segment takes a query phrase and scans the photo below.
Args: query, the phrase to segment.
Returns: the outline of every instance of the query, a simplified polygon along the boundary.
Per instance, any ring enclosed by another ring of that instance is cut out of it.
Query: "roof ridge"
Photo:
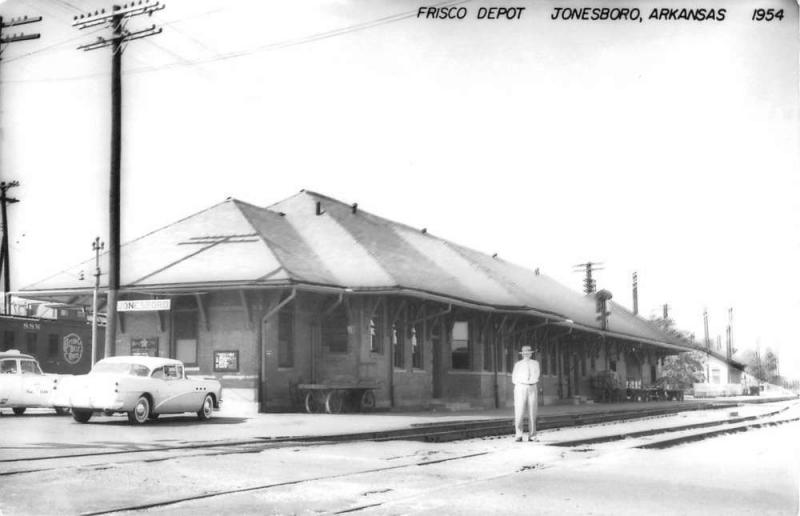
[[[280,265],[289,275],[293,279],[299,277],[293,270],[289,268],[272,247],[271,242],[255,225],[251,217],[243,208],[252,209],[271,217],[277,217],[282,220],[283,215],[263,207],[262,207],[241,201],[237,201],[237,208],[250,226],[258,236],[258,237]],[[243,206],[239,206],[241,203]]]
[[[226,199],[211,206],[192,213],[166,225],[143,234],[133,239],[120,244],[120,248],[127,246],[154,234],[167,229],[220,206],[228,202],[243,202],[228,196]],[[62,270],[54,273],[47,277],[23,287],[19,290],[25,290],[38,284],[46,282],[63,274],[68,274],[73,270],[81,265],[93,262],[94,258],[89,258]],[[100,256],[108,255],[110,251],[104,251]]]

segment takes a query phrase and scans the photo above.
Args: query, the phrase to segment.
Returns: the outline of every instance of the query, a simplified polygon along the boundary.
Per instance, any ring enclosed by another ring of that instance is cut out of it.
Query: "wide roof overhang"
[[[496,306],[448,296],[422,290],[398,286],[394,287],[381,287],[355,288],[297,282],[276,281],[274,282],[209,282],[186,284],[139,286],[123,286],[119,291],[122,298],[165,298],[175,296],[227,291],[253,291],[297,289],[301,291],[335,295],[385,295],[406,296],[479,311],[509,315],[528,316],[538,319],[540,323],[596,335],[603,339],[612,338],[665,348],[679,352],[691,351],[697,349],[624,333],[600,329],[573,321],[563,314],[522,306]],[[75,289],[29,290],[10,293],[24,298],[80,306],[91,306],[95,289]],[[104,303],[106,289],[98,290],[99,299]]]

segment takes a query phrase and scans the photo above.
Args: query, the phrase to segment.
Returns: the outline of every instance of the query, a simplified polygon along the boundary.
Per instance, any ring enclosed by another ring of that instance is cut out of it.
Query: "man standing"
[[[514,388],[515,441],[521,442],[523,437],[523,418],[526,405],[528,409],[529,425],[529,441],[536,441],[536,419],[538,396],[538,384],[540,373],[539,363],[532,359],[533,352],[531,346],[523,346],[520,352],[522,359],[515,363],[512,375],[512,381]]]

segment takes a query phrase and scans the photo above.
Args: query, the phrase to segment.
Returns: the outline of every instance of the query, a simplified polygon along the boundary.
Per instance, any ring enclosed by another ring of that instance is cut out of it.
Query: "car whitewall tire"
[[[143,424],[147,422],[150,415],[150,402],[146,396],[140,396],[133,409],[128,414],[129,422],[133,424]]]
[[[203,401],[203,403],[200,409],[197,413],[198,418],[201,420],[206,420],[212,417],[214,405],[212,395],[206,395]]]

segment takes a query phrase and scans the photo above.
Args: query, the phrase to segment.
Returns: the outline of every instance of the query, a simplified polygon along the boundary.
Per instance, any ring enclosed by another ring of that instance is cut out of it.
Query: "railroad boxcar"
[[[90,372],[92,359],[91,323],[85,320],[55,319],[9,315],[2,315],[0,319],[0,351],[16,349],[23,353],[34,356],[38,361],[43,371],[47,373],[68,374],[84,374]],[[102,350],[104,339],[104,327],[98,328],[98,347]]]

